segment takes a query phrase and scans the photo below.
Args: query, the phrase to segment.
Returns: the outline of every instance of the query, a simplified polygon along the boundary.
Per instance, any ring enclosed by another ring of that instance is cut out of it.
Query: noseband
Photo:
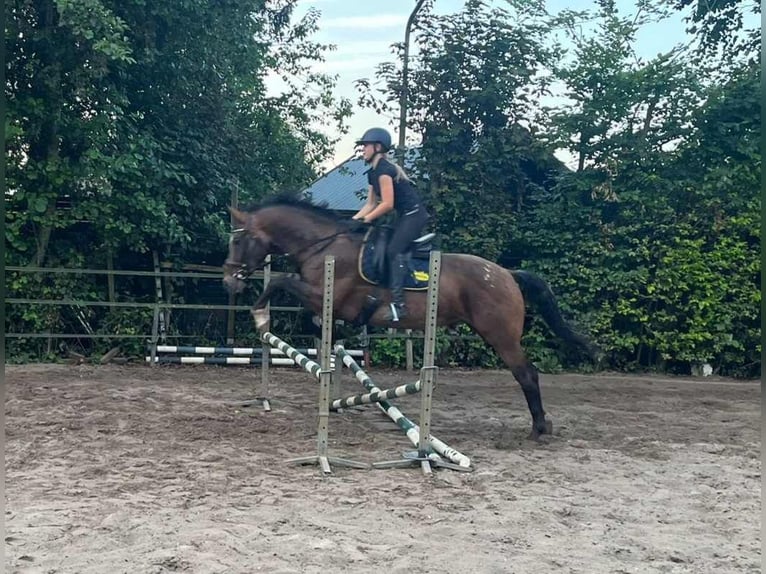
[[[258,268],[251,269],[247,263],[243,263],[232,261],[227,258],[224,263],[224,267],[236,268],[234,272],[230,275],[237,280],[243,281],[248,277],[258,270]],[[230,243],[237,234],[246,232],[245,228],[239,228],[231,231],[230,236]],[[264,263],[260,268],[265,267],[265,260]]]

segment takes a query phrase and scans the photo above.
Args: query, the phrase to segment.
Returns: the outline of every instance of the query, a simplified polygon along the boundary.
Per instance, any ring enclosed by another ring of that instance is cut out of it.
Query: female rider
[[[396,221],[387,248],[387,259],[389,266],[389,284],[392,294],[392,302],[388,320],[395,322],[404,318],[407,314],[404,298],[404,283],[408,269],[406,252],[412,241],[421,235],[429,217],[420,196],[409,178],[401,167],[389,161],[386,156],[392,144],[392,138],[388,131],[382,128],[371,128],[356,142],[357,146],[361,145],[363,160],[372,167],[368,172],[368,194],[367,203],[351,218],[368,224],[391,211],[396,214]]]

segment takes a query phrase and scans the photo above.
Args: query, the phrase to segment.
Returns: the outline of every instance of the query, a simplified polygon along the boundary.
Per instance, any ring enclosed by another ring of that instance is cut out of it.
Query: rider
[[[368,196],[366,204],[351,218],[369,223],[393,210],[396,214],[396,222],[387,247],[387,259],[389,266],[389,284],[392,294],[392,302],[388,320],[399,321],[407,315],[404,299],[404,283],[407,271],[407,257],[405,253],[413,240],[421,235],[429,216],[418,193],[410,179],[400,166],[389,161],[386,155],[391,147],[392,141],[390,133],[382,128],[371,128],[355,143],[362,146],[362,157],[371,168],[368,172]]]

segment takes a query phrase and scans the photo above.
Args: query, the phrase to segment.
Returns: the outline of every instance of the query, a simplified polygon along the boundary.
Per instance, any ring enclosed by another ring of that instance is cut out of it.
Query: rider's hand
[[[370,223],[369,223],[362,218],[354,219],[352,218],[349,223],[349,230],[354,231],[363,231],[369,228]]]

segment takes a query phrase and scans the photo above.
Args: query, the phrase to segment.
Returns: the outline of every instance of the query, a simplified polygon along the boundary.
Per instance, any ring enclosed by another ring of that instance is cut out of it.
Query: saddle
[[[359,254],[358,262],[360,276],[369,283],[376,285],[387,282],[389,269],[386,253],[386,249],[392,230],[390,226],[372,227],[365,235]],[[410,245],[405,253],[407,256],[409,272],[406,278],[404,287],[408,290],[426,290],[428,285],[429,257],[434,247],[433,240],[435,233],[428,233],[414,240]]]

